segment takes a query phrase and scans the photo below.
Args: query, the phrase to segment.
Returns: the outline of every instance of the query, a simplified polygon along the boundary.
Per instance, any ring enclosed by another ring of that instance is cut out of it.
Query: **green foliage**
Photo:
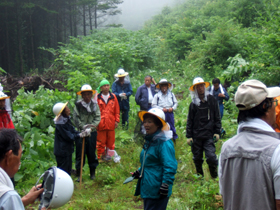
[[[156,41],[143,34],[142,32],[134,32],[118,28],[113,28],[115,29],[97,30],[93,31],[92,34],[86,37],[71,38],[70,43],[66,45],[61,45],[58,50],[50,49],[47,50],[55,55],[56,55],[56,66],[63,66],[62,72],[68,74],[69,78],[67,86],[68,89],[78,91],[82,84],[87,83],[91,84],[95,89],[98,85],[100,80],[106,77],[113,83],[113,76],[117,71],[118,68],[123,68],[130,73],[130,77],[138,74],[140,70],[144,69],[152,65],[153,63],[154,54],[153,49],[156,43]]]

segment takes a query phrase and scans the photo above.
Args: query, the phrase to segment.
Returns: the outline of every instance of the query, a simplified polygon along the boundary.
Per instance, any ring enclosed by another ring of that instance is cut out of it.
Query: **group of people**
[[[56,116],[54,120],[56,125],[54,153],[56,157],[58,167],[71,174],[72,166],[72,154],[74,151],[74,141],[76,148],[76,160],[75,165],[76,169],[77,181],[80,181],[81,164],[82,160],[85,165],[85,156],[87,156],[88,163],[90,171],[90,177],[93,181],[95,177],[95,172],[100,160],[101,161],[108,161],[112,158],[107,151],[115,149],[115,129],[117,128],[120,121],[120,111],[122,118],[122,128],[127,129],[129,124],[128,113],[130,108],[129,103],[129,98],[132,93],[132,88],[129,79],[126,79],[129,74],[120,68],[115,76],[116,80],[112,85],[112,93],[110,90],[110,85],[109,81],[105,79],[100,82],[98,89],[99,93],[97,94],[96,90],[93,90],[91,86],[87,84],[83,85],[77,95],[82,96],[75,104],[73,116],[74,126],[70,119],[70,110],[67,106],[67,103],[58,103],[54,105],[53,110]],[[84,155],[82,158],[83,140],[85,141],[84,151]]]
[[[219,140],[221,132],[221,119],[223,115],[223,100],[228,100],[229,96],[216,77],[212,82],[212,86],[201,78],[197,76],[193,81],[193,85],[189,88],[192,101],[189,108],[186,130],[187,142],[191,147],[197,174],[204,176],[202,167],[204,151],[211,177],[215,178],[219,175],[220,192],[223,197],[224,209],[280,209],[280,140],[280,134],[274,131],[277,127],[276,109],[280,92],[280,87],[267,88],[262,82],[256,80],[249,80],[244,82],[238,87],[234,100],[236,105],[239,110],[237,135],[225,142],[222,147],[220,156],[218,161],[216,154],[215,141]],[[129,101],[122,104],[133,93],[129,81],[124,78],[128,74],[123,70],[119,70],[116,76],[120,78],[113,84],[116,94],[110,91],[110,82],[102,79],[98,88],[99,93],[92,89],[90,85],[83,85],[81,89],[77,94],[82,98],[76,102],[73,117],[73,121],[78,130],[76,131],[70,119],[70,109],[67,107],[68,103],[59,103],[54,106],[53,111],[56,116],[54,120],[56,126],[54,152],[57,162],[57,166],[70,174],[72,167],[72,154],[74,150],[74,141],[76,146],[76,167],[78,175],[81,168],[81,158],[82,139],[85,139],[85,153],[88,159],[91,180],[95,178],[95,170],[98,165],[98,158],[107,157],[106,149],[114,150],[115,136],[115,129],[120,121],[120,111],[122,115],[122,125],[125,130],[128,126]],[[144,200],[144,209],[166,209],[177,170],[177,161],[175,157],[174,141],[177,137],[174,121],[174,111],[178,105],[176,98],[172,91],[173,84],[163,78],[154,86],[151,76],[146,76],[144,85],[139,87],[135,97],[136,103],[140,105],[141,111],[137,112],[145,131],[145,141],[140,156],[140,167],[131,175],[138,180],[135,195],[140,195]],[[10,179],[17,172],[22,151],[20,138],[14,129],[0,129],[0,206],[10,210],[16,204],[19,210],[36,199],[43,189],[32,188],[29,194],[21,199],[14,190]],[[5,115],[5,100],[8,96],[0,92],[0,107]],[[8,125],[11,121],[8,115],[6,116]],[[97,147],[97,156],[94,154]]]

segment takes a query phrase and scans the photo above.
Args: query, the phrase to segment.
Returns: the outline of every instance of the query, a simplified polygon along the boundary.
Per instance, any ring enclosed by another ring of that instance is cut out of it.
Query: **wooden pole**
[[[80,186],[81,188],[82,180],[82,172],[83,166],[84,152],[85,138],[84,136],[83,138],[82,149],[81,160],[80,175]]]

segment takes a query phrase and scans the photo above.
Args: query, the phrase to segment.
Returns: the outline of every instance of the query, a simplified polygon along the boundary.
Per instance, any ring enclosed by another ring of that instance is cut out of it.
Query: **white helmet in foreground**
[[[164,112],[160,109],[156,108],[153,108],[148,111],[139,111],[138,114],[139,117],[142,122],[143,122],[143,119],[144,115],[148,113],[154,115],[161,121],[163,126],[162,129],[163,130],[168,130],[170,129],[168,124],[167,124],[165,120],[165,116]]]
[[[35,186],[39,183],[40,180],[43,176],[43,181],[42,186],[44,189],[43,193],[41,195],[41,201],[39,206],[39,210],[44,207],[53,209],[58,208],[64,205],[71,199],[74,189],[74,185],[71,177],[64,171],[56,167],[51,167],[41,175],[41,176],[38,180]]]

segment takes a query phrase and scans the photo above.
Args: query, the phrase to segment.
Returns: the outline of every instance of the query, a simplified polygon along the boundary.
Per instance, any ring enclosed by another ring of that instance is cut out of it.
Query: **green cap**
[[[99,92],[100,91],[102,90],[100,88],[104,85],[110,85],[109,81],[105,79],[103,79],[100,83],[99,87],[98,88]]]

